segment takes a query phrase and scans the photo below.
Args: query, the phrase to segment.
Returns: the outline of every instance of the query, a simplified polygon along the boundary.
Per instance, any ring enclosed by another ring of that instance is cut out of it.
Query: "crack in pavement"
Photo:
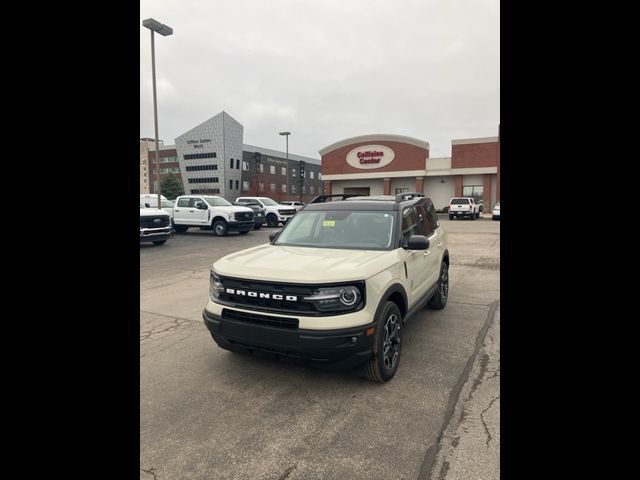
[[[474,349],[467,362],[457,382],[451,391],[445,412],[443,423],[436,439],[435,443],[430,445],[425,454],[418,476],[418,480],[430,480],[437,456],[441,448],[443,435],[455,411],[455,407],[458,402],[461,391],[469,376],[478,353],[483,347],[486,336],[491,324],[492,324],[499,304],[499,300],[495,300],[491,305],[484,324],[477,335]]]
[[[141,471],[146,473],[152,475],[154,480],[157,480],[157,477],[155,473],[154,472],[154,467],[152,467],[148,470],[142,469],[142,468],[140,469]]]
[[[176,319],[193,322],[198,323],[202,320],[196,320],[188,318],[174,316],[172,315],[168,315],[150,311],[140,310],[141,313],[146,313],[163,317],[173,319],[171,320]]]
[[[294,465],[286,469],[284,473],[277,479],[280,480],[284,480],[290,475],[292,471],[296,468],[297,464],[294,464]]]
[[[145,330],[141,332],[140,341],[141,342],[150,338],[153,336],[173,330],[174,330],[186,324],[190,324],[201,323],[199,322],[195,322],[190,320],[186,321],[185,319],[173,318],[173,324],[161,330],[156,331],[155,328],[150,330]]]
[[[489,405],[486,409],[481,412],[480,417],[485,431],[487,435],[487,439],[486,443],[487,449],[492,438],[483,416],[491,407],[494,403],[494,402],[500,398],[500,394],[498,396],[492,399]]]

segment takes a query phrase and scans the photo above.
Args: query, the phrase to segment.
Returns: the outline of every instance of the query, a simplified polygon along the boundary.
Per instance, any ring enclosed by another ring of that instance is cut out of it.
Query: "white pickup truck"
[[[449,219],[452,220],[458,217],[468,216],[473,220],[479,217],[480,208],[478,204],[477,205],[472,197],[453,197],[449,203]]]
[[[230,231],[236,231],[244,235],[254,228],[254,214],[251,208],[233,205],[225,199],[219,196],[197,195],[183,195],[176,198],[173,214],[173,227],[176,232],[185,232],[191,227],[199,227],[203,229],[212,229],[217,236],[224,236]]]
[[[269,227],[277,227],[281,222],[284,226],[296,213],[296,210],[293,206],[280,204],[267,197],[236,197],[236,203],[258,203],[261,207],[265,209],[266,215],[266,222]]]
[[[171,217],[163,210],[145,207],[144,203],[141,200],[140,205],[140,243],[147,242],[153,242],[154,245],[163,245],[167,239],[171,237],[173,231],[171,227]]]

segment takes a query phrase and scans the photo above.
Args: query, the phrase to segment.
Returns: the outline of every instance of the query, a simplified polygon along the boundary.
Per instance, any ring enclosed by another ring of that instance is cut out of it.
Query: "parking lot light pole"
[[[157,106],[156,81],[155,64],[154,31],[164,36],[173,35],[173,29],[151,18],[144,20],[142,25],[151,31],[152,74],[153,92],[154,115],[155,137],[156,180],[157,190],[157,208],[161,209],[162,205],[161,198],[160,175],[160,161],[159,142],[158,129]]]
[[[286,191],[287,189],[286,194],[287,195],[286,199],[288,200],[289,192],[289,174],[288,149],[288,136],[292,133],[287,131],[285,132],[280,132],[279,135],[285,136],[286,140]]]

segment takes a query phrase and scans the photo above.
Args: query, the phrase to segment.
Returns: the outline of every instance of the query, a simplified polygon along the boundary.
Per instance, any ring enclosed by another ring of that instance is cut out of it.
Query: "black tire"
[[[454,215],[449,214],[451,215],[449,215],[449,220],[453,220],[454,219]]]
[[[480,214],[478,211],[476,214],[476,218],[480,219],[478,218],[480,218]]]
[[[166,243],[166,240],[160,240],[158,241],[153,241],[153,244],[156,245],[162,245]]]
[[[428,303],[428,305],[431,309],[438,310],[443,309],[446,305],[448,297],[449,282],[448,273],[448,267],[446,262],[442,261],[438,283],[436,292],[432,298]]]
[[[245,235],[249,232],[247,231],[239,231],[239,234],[241,235]]]
[[[189,227],[188,226],[178,225],[173,225],[174,230],[178,233],[182,233],[187,231]]]
[[[260,224],[261,225],[256,225],[254,226],[254,230],[258,230],[261,229],[262,225]]]
[[[228,226],[226,221],[222,220],[216,220],[212,225],[213,230],[215,235],[221,237],[226,235],[228,231]]]
[[[470,220],[476,220],[474,219],[476,218],[475,213],[472,213],[470,218],[472,219]]]
[[[395,375],[400,361],[401,353],[401,338],[402,316],[398,306],[393,302],[386,303],[379,316],[376,323],[376,330],[373,341],[373,353],[366,367],[364,375],[367,379],[375,382],[382,383],[389,381]]]
[[[277,227],[279,223],[278,220],[277,216],[274,214],[268,214],[266,218],[267,224],[270,227]]]

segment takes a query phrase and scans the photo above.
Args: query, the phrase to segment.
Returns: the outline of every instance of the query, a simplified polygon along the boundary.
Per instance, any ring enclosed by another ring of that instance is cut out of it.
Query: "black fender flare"
[[[403,305],[399,305],[399,309],[401,310],[403,322],[404,324],[405,317],[408,310],[408,303],[406,291],[402,285],[398,283],[393,283],[395,284],[390,285],[381,297],[375,312],[374,321],[377,319],[389,298],[395,293],[399,293],[402,298],[404,303]]]

